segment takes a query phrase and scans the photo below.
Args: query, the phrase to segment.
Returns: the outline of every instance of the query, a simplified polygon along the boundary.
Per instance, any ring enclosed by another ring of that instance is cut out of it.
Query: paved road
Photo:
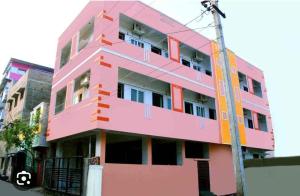
[[[41,196],[45,195],[36,191],[30,190],[23,191],[19,190],[16,188],[10,183],[0,180],[0,195],[7,196]]]

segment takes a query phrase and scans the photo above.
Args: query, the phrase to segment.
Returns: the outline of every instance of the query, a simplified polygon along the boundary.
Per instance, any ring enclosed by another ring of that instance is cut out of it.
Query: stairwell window
[[[253,90],[255,95],[259,97],[262,97],[262,92],[261,83],[255,80],[252,80]]]
[[[80,51],[87,46],[89,42],[91,42],[93,38],[94,26],[94,17],[83,27],[82,28],[79,33],[79,39],[78,48],[78,52]]]
[[[67,89],[65,86],[64,88],[58,91],[56,95],[55,111],[55,114],[57,114],[63,111],[65,107],[66,95],[66,89]]]
[[[80,102],[88,97],[89,88],[90,76],[90,71],[88,71],[86,72],[77,78],[75,80],[74,90],[73,99],[73,104],[76,104]]]
[[[257,114],[258,122],[259,130],[267,132],[268,131],[267,124],[266,116],[262,114],[257,113],[259,114]]]
[[[243,111],[244,119],[244,123],[246,128],[252,129],[254,128],[253,123],[253,119],[252,114],[250,110],[244,108]]]
[[[61,51],[60,65],[60,69],[61,68],[68,63],[70,59],[71,49],[71,41],[69,41],[63,48]]]

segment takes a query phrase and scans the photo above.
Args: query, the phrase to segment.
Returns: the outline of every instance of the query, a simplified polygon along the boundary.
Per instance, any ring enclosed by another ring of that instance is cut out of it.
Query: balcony
[[[214,85],[210,61],[210,57],[182,43],[180,44],[181,58],[180,62],[171,61],[168,57],[168,42],[167,35],[159,32],[126,16],[122,15],[120,17],[120,24],[119,39],[124,40],[124,43],[121,43],[116,46],[112,46],[113,50],[118,52],[121,54],[125,54],[132,58],[146,62],[173,73],[184,76],[190,80],[191,79],[198,82],[211,87],[210,89],[214,89]],[[133,26],[138,24],[141,32],[137,34],[133,27]],[[215,92],[210,92],[208,96],[215,96]],[[160,73],[163,76],[168,74]]]
[[[220,139],[218,121],[196,116],[164,109],[165,108],[156,107],[144,104],[117,98],[114,102],[114,104],[110,113],[111,119],[110,124],[103,124],[102,128],[106,128],[112,130],[116,130],[126,132],[146,135],[150,135],[173,138],[192,140],[211,142],[215,143],[219,143]]]

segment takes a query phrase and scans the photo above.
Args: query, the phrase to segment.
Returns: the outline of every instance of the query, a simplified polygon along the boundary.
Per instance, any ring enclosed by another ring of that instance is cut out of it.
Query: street
[[[0,180],[0,189],[1,191],[0,195],[5,195],[22,196],[41,196],[44,194],[33,190],[29,190],[23,191],[19,190],[16,188],[10,183]]]

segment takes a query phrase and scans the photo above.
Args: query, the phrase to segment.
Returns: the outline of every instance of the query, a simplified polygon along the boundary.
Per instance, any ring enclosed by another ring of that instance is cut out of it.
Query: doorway
[[[206,195],[210,193],[210,185],[209,168],[209,162],[207,161],[197,161],[198,174],[198,178],[199,196],[201,196]]]

